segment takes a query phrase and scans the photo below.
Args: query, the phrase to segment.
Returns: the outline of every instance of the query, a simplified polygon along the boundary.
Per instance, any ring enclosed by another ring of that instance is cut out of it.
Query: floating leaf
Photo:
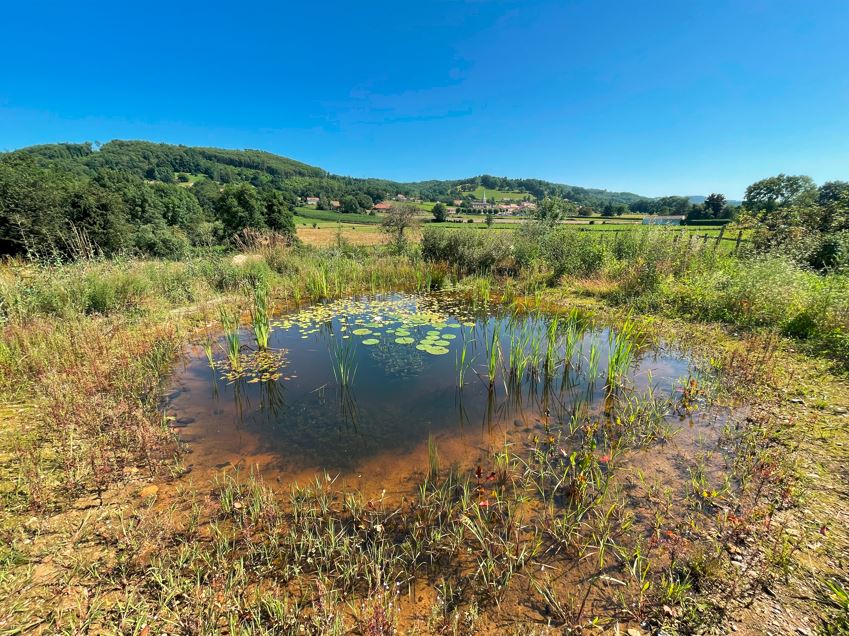
[[[395,343],[404,345],[408,344],[412,344],[415,341],[414,338],[408,337],[399,337],[395,339]]]
[[[371,329],[365,328],[357,328],[359,329],[355,329],[351,332],[355,335],[367,335],[372,333]]]
[[[369,339],[364,339],[361,344],[368,345],[375,345],[379,343],[379,340],[375,338],[367,338]]]

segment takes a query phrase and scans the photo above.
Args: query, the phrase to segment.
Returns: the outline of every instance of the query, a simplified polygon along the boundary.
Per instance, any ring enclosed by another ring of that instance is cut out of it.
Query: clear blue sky
[[[47,142],[122,138],[273,151],[343,174],[410,180],[464,177],[482,173],[536,177],[573,184],[652,195],[721,192],[738,199],[749,182],[780,172],[810,174],[816,181],[849,177],[849,5],[848,1],[715,0],[536,2],[363,1],[359,2],[78,2],[29,0],[5,3],[0,28],[0,150]]]

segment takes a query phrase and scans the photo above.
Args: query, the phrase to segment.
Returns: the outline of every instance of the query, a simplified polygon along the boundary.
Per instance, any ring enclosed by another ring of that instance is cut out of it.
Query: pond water
[[[326,471],[348,485],[367,490],[405,491],[407,481],[427,468],[429,438],[437,445],[442,463],[473,466],[489,453],[508,444],[518,445],[543,432],[549,423],[562,423],[577,415],[605,414],[608,361],[613,333],[605,328],[588,328],[578,316],[557,321],[540,314],[511,314],[503,309],[474,305],[449,295],[435,294],[354,298],[320,304],[273,318],[268,357],[257,357],[251,327],[241,327],[242,373],[233,374],[227,359],[223,338],[214,344],[214,369],[201,346],[193,347],[175,378],[167,408],[192,452],[186,462],[195,473],[234,466],[253,467],[279,481],[303,480]],[[641,348],[626,365],[618,390],[626,395],[673,394],[686,380],[691,370],[687,359],[668,350]],[[351,366],[352,375],[347,385],[340,384],[339,359]]]

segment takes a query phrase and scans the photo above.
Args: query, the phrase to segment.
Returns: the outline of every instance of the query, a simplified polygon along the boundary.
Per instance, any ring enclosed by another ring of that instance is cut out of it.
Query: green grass
[[[471,193],[476,198],[482,200],[485,193],[487,201],[500,201],[506,199],[513,199],[519,201],[524,199],[530,195],[526,192],[518,191],[503,191],[484,188],[483,186],[479,186]]]
[[[352,213],[350,214],[326,210],[318,210],[313,208],[303,207],[295,207],[295,221],[299,226],[303,220],[309,226],[316,222],[320,225],[343,223],[347,224],[378,225],[383,218],[379,215],[371,215],[359,213]]]

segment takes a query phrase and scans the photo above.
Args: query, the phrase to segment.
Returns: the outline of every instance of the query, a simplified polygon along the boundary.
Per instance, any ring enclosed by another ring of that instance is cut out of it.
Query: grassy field
[[[341,223],[350,224],[373,225],[379,224],[381,220],[380,215],[373,215],[358,213],[351,214],[328,210],[320,210],[309,207],[295,207],[295,221],[297,225],[307,224],[311,226],[314,223],[325,224],[330,223],[334,224]]]
[[[503,191],[484,188],[483,186],[479,186],[470,193],[477,199],[482,200],[485,193],[487,201],[500,201],[506,199],[523,200],[530,195],[526,192],[518,191]]]

